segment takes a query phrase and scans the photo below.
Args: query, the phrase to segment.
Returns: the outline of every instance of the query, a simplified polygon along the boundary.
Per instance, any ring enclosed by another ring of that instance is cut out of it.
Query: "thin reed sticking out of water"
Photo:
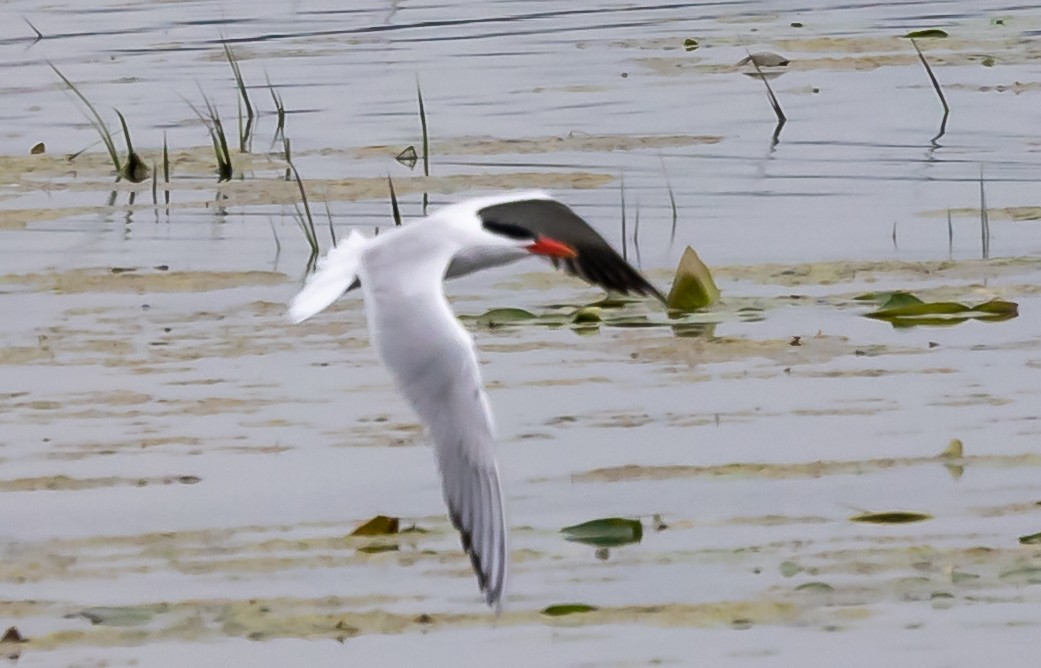
[[[979,184],[980,190],[980,216],[981,238],[981,251],[983,259],[989,259],[990,253],[990,239],[989,218],[986,201],[984,182],[984,173],[983,166],[981,163],[980,168]]]
[[[755,57],[746,50],[749,60],[754,67],[759,77],[762,81],[766,89],[771,106],[778,120],[773,136],[773,140],[775,145],[779,139],[780,132],[787,121],[787,118],[782,109],[768,81]]]
[[[620,175],[620,196],[621,218],[621,230],[622,252],[623,260],[627,261],[627,232],[626,209],[624,182],[624,175]]]
[[[387,177],[392,211],[392,215],[394,220],[395,226],[399,226],[402,224],[402,220],[399,206],[392,180],[389,173]]]
[[[47,59],[47,63],[55,73],[86,107],[89,112],[88,119],[99,135],[109,155],[116,173],[117,182],[123,177],[120,162],[111,133],[94,106],[54,64]]]
[[[642,265],[639,243],[640,215],[639,201],[637,199],[634,220],[634,230],[633,241],[636,263],[638,267]]]
[[[309,269],[318,257],[319,247],[314,223],[303,182],[291,158],[291,147],[289,138],[283,139],[284,152],[288,168],[294,177],[300,193],[303,206],[302,212],[299,205],[294,203],[297,215],[297,220],[311,249],[311,255],[308,262]]]
[[[419,80],[417,79],[416,86],[422,135],[423,159],[424,177],[430,177],[429,154],[429,139],[427,122],[424,103]],[[422,204],[423,215],[426,216],[429,200],[427,190],[424,190]]]
[[[249,97],[239,64],[235,58],[228,43],[222,39],[222,43],[226,57],[232,70],[239,96],[240,102],[238,118],[239,142],[239,151],[245,153],[249,148],[255,114],[253,105]],[[244,125],[242,111],[244,105],[246,112],[246,120]]]
[[[335,231],[333,225],[333,219],[329,205],[328,200],[325,200],[324,203],[325,211],[327,215],[328,226],[332,244],[335,248],[337,241]]]
[[[32,29],[36,36],[32,44],[34,44],[45,38],[41,31],[37,29],[35,25],[26,18],[22,17],[24,22]]]
[[[230,153],[220,117],[215,107],[211,104],[206,95],[202,93],[208,115],[203,115],[188,99],[184,100],[196,114],[207,128],[211,137],[218,166],[218,182],[231,181],[233,174]]]
[[[950,108],[940,85],[923,53],[913,37],[910,41],[914,47],[920,60],[924,67],[929,77],[934,89],[942,104],[944,111],[939,131],[930,141],[934,143],[945,134],[947,121],[950,113]]]
[[[953,233],[952,216],[951,211],[948,207],[947,212],[947,229],[948,235],[949,257],[953,257]]]
[[[280,94],[273,86],[268,77],[267,83],[276,111],[277,124],[272,143],[272,145],[280,139],[284,138],[285,114],[285,110],[283,100]]]
[[[678,210],[674,194],[668,174],[665,166],[664,159],[660,157],[663,174],[665,181],[671,209],[671,216],[672,214],[670,233],[670,250],[675,241],[675,238],[678,220]]]
[[[127,160],[119,172],[121,176],[134,183],[139,183],[148,178],[148,167],[140,157],[134,150],[132,146],[130,134],[126,121],[123,115],[119,110],[114,110],[120,122],[127,148]]]

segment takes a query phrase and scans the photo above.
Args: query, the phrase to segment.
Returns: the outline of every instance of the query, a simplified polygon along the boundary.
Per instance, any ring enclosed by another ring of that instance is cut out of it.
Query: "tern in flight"
[[[482,384],[472,337],[455,317],[444,294],[443,280],[534,255],[546,256],[566,271],[611,291],[652,296],[664,302],[662,294],[619,256],[597,232],[565,205],[543,192],[529,191],[470,199],[441,208],[426,218],[367,239],[355,230],[328,252],[290,304],[289,316],[300,323],[327,308],[347,291],[360,285],[366,307],[371,341],[400,390],[424,424],[434,444],[450,518],[473,565],[478,584],[487,604],[499,609],[507,575],[507,539],[502,492],[494,453],[492,416]]]

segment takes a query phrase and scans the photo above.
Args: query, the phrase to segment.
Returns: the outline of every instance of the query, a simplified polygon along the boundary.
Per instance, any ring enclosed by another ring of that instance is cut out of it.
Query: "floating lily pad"
[[[685,250],[677,268],[674,280],[666,301],[669,309],[686,312],[692,311],[706,307],[717,301],[720,294],[708,268],[701,260],[696,252],[689,245]]]
[[[697,49],[700,45],[697,40],[689,38],[684,40],[683,45],[684,49],[689,52]]]
[[[136,607],[112,607],[100,606],[88,608],[68,616],[86,618],[91,624],[117,627],[142,625],[150,622],[155,613],[151,609]]]
[[[1027,566],[1006,571],[1000,574],[999,577],[1002,581],[1009,582],[1016,584],[1041,584],[1041,567],[1031,566]]]
[[[587,306],[579,309],[574,312],[571,317],[571,322],[575,324],[598,324],[602,322],[601,312],[601,308],[597,306]]]
[[[357,551],[366,554],[376,554],[388,552],[394,552],[399,551],[399,545],[395,543],[393,544],[376,544],[359,547]]]
[[[737,66],[741,66],[754,63],[760,67],[783,67],[789,64],[790,60],[778,54],[770,52],[755,52],[738,61]]]
[[[395,517],[391,517],[379,515],[369,520],[358,527],[348,535],[353,536],[373,536],[397,534],[399,531],[399,519]]]
[[[541,613],[548,616],[556,617],[579,613],[583,613],[598,610],[598,607],[585,604],[572,603],[570,604],[561,604],[551,605],[543,609]]]
[[[530,321],[538,319],[538,316],[526,310],[517,308],[497,308],[489,310],[475,319],[478,325],[486,327],[493,327],[508,324]]]
[[[639,542],[642,538],[642,525],[640,520],[614,517],[598,519],[567,527],[561,530],[566,540],[599,547],[615,547]]]
[[[902,524],[918,522],[933,519],[931,515],[923,513],[907,511],[887,511],[889,512],[867,513],[861,514],[850,518],[850,521],[877,524]]]
[[[1022,536],[1018,538],[1020,544],[1029,545],[1041,545],[1041,532],[1038,533]]]
[[[865,314],[866,317],[887,321],[896,327],[907,327],[919,325],[953,325],[972,319],[984,321],[998,321],[1007,320],[1018,316],[1018,307],[1016,303],[996,299],[973,306],[948,301],[938,302],[925,302],[911,294],[903,292],[871,293],[856,298],[860,300],[884,301],[878,310]]]
[[[912,31],[904,35],[905,38],[945,38],[950,36],[945,30],[933,28],[934,29],[927,29],[915,31]]]
[[[786,578],[792,577],[802,571],[802,569],[799,565],[792,561],[785,561],[780,564],[779,570],[782,576]]]
[[[37,155],[44,154],[46,150],[45,144],[42,142],[38,142],[32,146],[30,150],[30,154]]]
[[[826,583],[817,581],[812,581],[801,584],[795,587],[795,591],[814,592],[822,593],[831,592],[834,590],[832,586]]]

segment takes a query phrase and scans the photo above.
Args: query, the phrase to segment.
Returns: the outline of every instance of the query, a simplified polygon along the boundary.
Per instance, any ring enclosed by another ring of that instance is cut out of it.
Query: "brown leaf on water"
[[[10,626],[0,639],[0,643],[21,643],[28,642],[26,638],[22,636],[18,629],[14,626]]]
[[[399,531],[399,518],[380,515],[378,515],[364,523],[351,532],[350,536],[367,536],[388,535],[397,534]]]

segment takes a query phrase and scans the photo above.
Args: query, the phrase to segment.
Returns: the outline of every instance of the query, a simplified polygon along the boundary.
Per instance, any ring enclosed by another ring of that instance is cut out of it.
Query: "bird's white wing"
[[[460,531],[463,546],[471,560],[487,604],[498,606],[503,593],[507,570],[507,544],[503,502],[498,471],[493,449],[493,429],[490,410],[482,387],[472,339],[452,317],[452,335],[431,337],[436,341],[427,340],[436,350],[436,354],[422,355],[422,364],[415,358],[405,363],[403,355],[387,361],[397,379],[400,388],[427,427],[434,443],[443,483],[443,491],[453,525]]]
[[[343,239],[323,257],[319,260],[316,271],[308,277],[304,287],[294,298],[290,304],[289,317],[298,324],[324,310],[343,294],[355,280],[361,257],[361,252],[368,240],[354,229],[347,238]]]

